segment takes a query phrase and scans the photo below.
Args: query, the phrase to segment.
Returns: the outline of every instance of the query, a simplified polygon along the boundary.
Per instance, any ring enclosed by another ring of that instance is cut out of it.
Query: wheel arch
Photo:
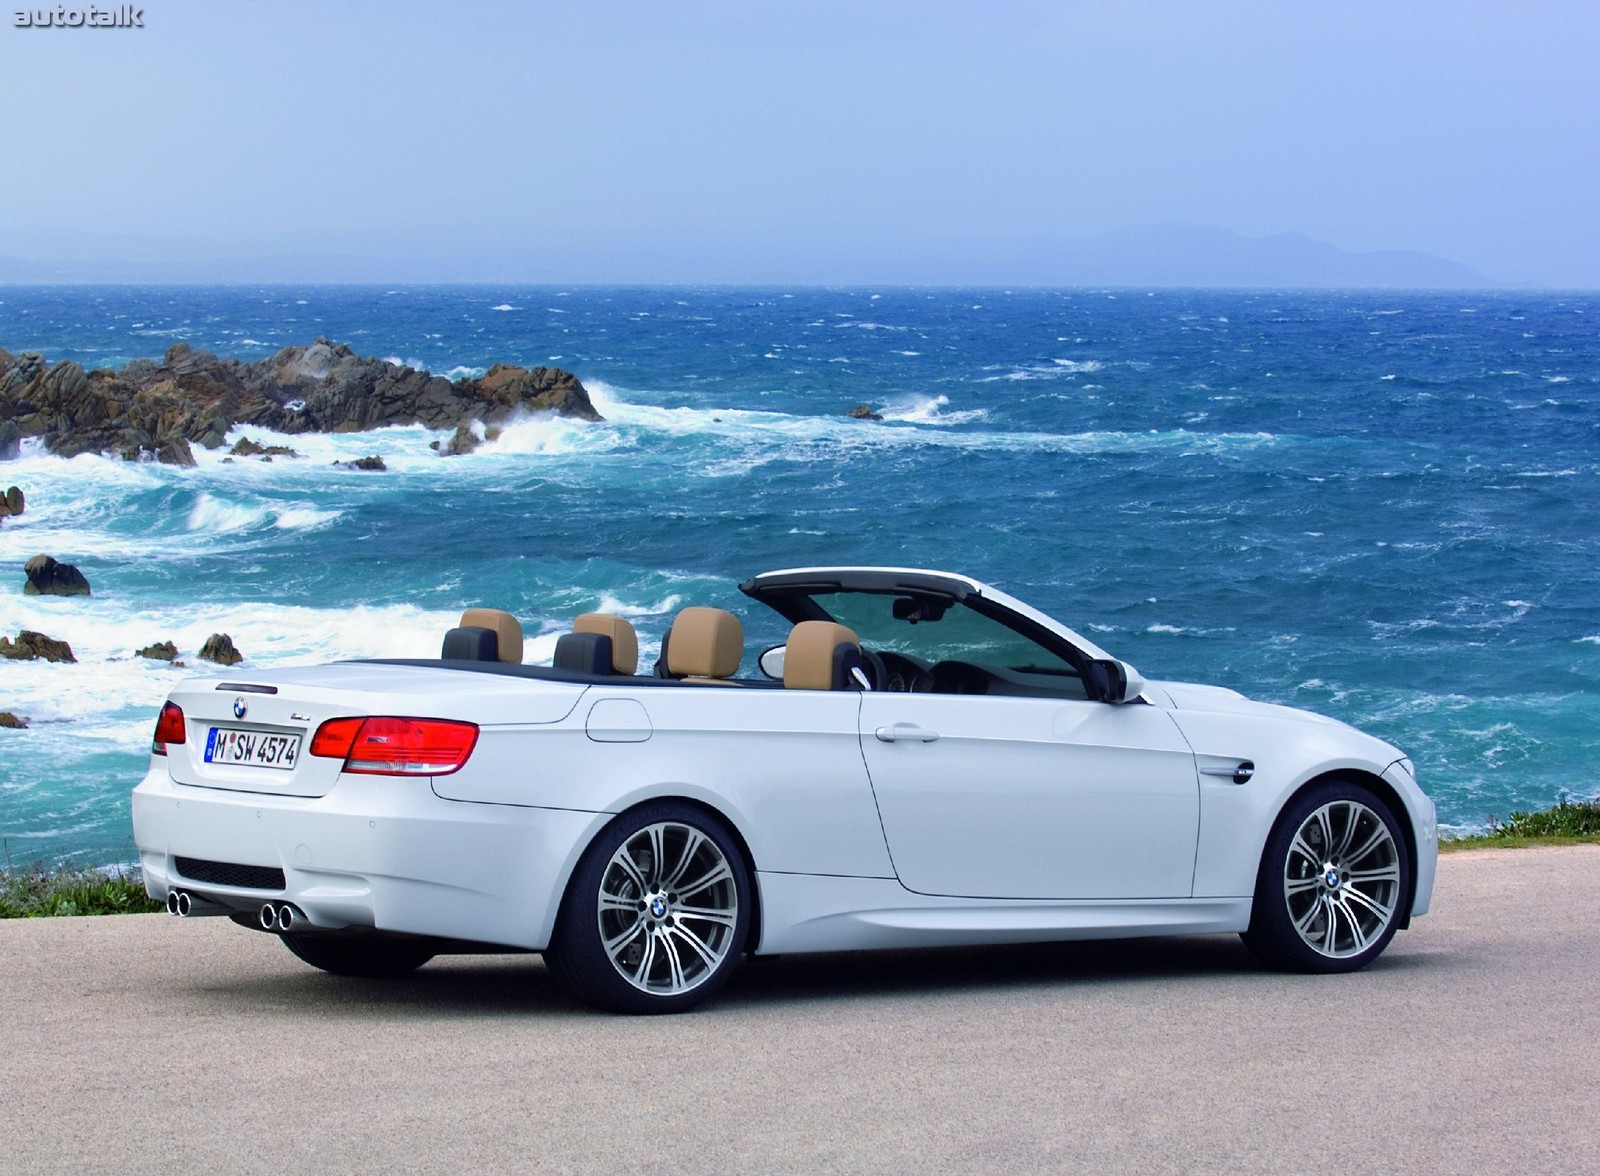
[[[1418,840],[1410,812],[1404,800],[1392,785],[1380,775],[1364,769],[1345,767],[1324,771],[1307,779],[1285,796],[1279,807],[1279,820],[1283,811],[1303,794],[1316,787],[1330,783],[1352,783],[1368,789],[1384,802],[1399,825],[1403,836],[1410,865],[1398,928],[1403,930],[1409,927],[1417,886]]]
[[[755,859],[746,837],[738,822],[717,806],[694,796],[667,792],[640,799],[619,810],[595,830],[574,860],[579,860],[605,831],[643,807],[660,804],[677,804],[703,813],[713,818],[727,830],[740,854],[751,881],[751,925],[746,951],[753,951],[759,946],[762,926],[762,900]],[[573,880],[577,872],[575,867],[566,873],[557,918],[571,899]]]

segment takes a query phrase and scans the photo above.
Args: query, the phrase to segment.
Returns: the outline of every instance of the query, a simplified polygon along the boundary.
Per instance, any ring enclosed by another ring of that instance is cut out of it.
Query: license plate
[[[233,765],[245,765],[285,770],[291,770],[296,766],[302,736],[226,728],[211,727],[209,732],[204,755],[204,762]]]

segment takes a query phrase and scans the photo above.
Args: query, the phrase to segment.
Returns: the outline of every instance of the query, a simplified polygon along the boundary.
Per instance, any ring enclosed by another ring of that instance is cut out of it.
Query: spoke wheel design
[[[728,956],[738,922],[739,898],[729,861],[714,840],[688,824],[660,821],[636,832],[613,853],[602,875],[597,910],[599,936],[616,971],[638,989],[651,994],[674,995],[689,991],[705,981]]]
[[[714,815],[678,802],[655,802],[618,817],[589,847],[570,881],[545,959],[552,976],[578,998],[597,1007],[629,1013],[681,1012],[705,1000],[723,985],[743,955],[750,928],[753,902],[748,869],[733,837]]]
[[[1400,855],[1393,835],[1379,814],[1355,800],[1343,800],[1321,805],[1300,827],[1290,844],[1284,874],[1283,893],[1293,927],[1313,951],[1336,960],[1356,956],[1373,944],[1394,920],[1400,893]]]
[[[1259,872],[1250,926],[1243,938],[1252,951],[1268,963],[1298,971],[1341,972],[1362,968],[1382,952],[1401,923],[1410,892],[1410,861],[1400,827],[1385,802],[1361,784],[1332,781],[1307,790],[1286,807],[1268,839]]]

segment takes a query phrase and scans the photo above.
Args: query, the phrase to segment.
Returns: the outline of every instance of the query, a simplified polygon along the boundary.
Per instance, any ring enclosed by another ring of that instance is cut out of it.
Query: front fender
[[[1176,710],[1172,714],[1202,764],[1250,760],[1256,768],[1247,782],[1239,785],[1226,776],[1200,775],[1200,819],[1193,895],[1198,898],[1253,896],[1261,855],[1276,818],[1293,795],[1314,779],[1341,774],[1387,781],[1386,771],[1402,754],[1382,741],[1347,726],[1312,715],[1301,716],[1283,707],[1259,715]],[[1409,792],[1394,787],[1402,802],[1396,817],[1408,827],[1417,846],[1419,893],[1425,848],[1424,829],[1432,830],[1431,805],[1413,783]]]

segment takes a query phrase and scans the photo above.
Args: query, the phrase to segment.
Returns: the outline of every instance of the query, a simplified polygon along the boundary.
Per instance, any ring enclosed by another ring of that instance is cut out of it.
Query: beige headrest
[[[505,663],[520,664],[523,658],[523,632],[520,624],[514,616],[501,610],[481,608],[469,608],[463,612],[458,626],[465,628],[486,628],[495,632],[497,640],[498,660]]]
[[[847,627],[830,621],[804,621],[795,625],[789,636],[784,655],[784,687],[792,689],[828,690],[834,688],[835,651],[842,645],[859,645],[857,635]]]
[[[612,645],[612,666],[618,674],[633,675],[638,668],[638,647],[636,631],[630,622],[619,616],[600,613],[586,613],[575,618],[573,632],[596,634],[610,638]]]
[[[719,609],[695,606],[684,609],[678,613],[669,634],[667,650],[667,671],[676,676],[729,678],[737,671],[743,652],[742,625],[733,614]]]

